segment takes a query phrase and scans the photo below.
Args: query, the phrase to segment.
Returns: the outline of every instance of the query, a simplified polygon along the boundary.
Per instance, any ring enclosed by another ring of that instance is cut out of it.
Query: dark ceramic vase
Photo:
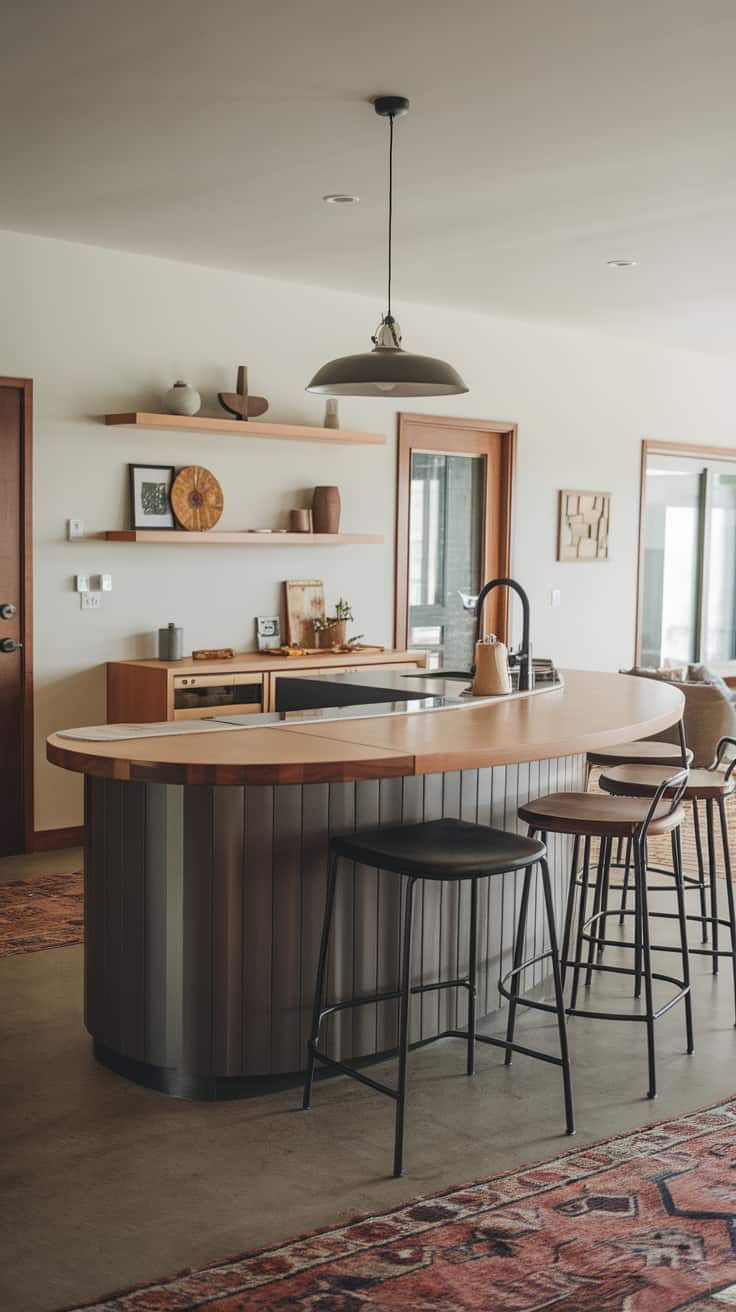
[[[317,486],[314,490],[312,506],[313,514],[313,533],[337,534],[339,530],[341,503],[339,489],[335,486]]]

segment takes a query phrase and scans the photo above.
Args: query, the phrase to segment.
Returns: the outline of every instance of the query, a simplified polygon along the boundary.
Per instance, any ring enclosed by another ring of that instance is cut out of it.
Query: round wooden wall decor
[[[181,470],[174,480],[170,495],[173,512],[179,524],[184,528],[191,531],[205,531],[212,528],[221,517],[224,501],[221,487],[216,477],[206,468],[194,465]]]

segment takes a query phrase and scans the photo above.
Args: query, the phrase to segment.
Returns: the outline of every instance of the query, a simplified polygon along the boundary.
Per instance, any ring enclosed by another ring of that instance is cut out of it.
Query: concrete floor
[[[578,1135],[573,1141],[564,1135],[559,1071],[520,1057],[506,1070],[500,1053],[481,1045],[474,1080],[464,1077],[462,1045],[448,1041],[412,1054],[406,1177],[390,1179],[393,1107],[386,1100],[342,1078],[318,1086],[313,1111],[300,1113],[297,1091],[249,1101],[209,1104],[178,1101],[125,1082],[94,1062],[82,1023],[82,950],[75,946],[0,960],[0,1106],[0,1307],[17,1312],[44,1312],[258,1246],[540,1158],[731,1096],[736,1092],[736,1035],[729,970],[714,982],[703,959],[695,959],[696,1054],[684,1056],[682,1008],[676,1008],[658,1023],[660,1097],[653,1103],[643,1097],[646,1079],[643,1027],[575,1020],[571,1025]],[[79,867],[79,854],[69,851],[0,863],[0,879]],[[527,1012],[523,1040],[553,1045],[548,1023]],[[602,980],[595,996],[611,998]]]

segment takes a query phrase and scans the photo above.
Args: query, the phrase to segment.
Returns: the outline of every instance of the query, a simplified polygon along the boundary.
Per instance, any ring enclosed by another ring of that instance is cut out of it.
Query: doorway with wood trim
[[[33,702],[32,659],[32,530],[31,501],[32,457],[32,384],[30,380],[0,377],[0,742],[0,857],[33,850]]]
[[[437,657],[445,668],[469,669],[473,659],[474,615],[475,599],[483,584],[493,577],[506,576],[510,570],[512,489],[517,429],[515,424],[416,414],[399,415],[398,452],[395,615],[395,647],[420,647]],[[507,590],[498,589],[489,598],[485,623],[504,641],[507,637]]]

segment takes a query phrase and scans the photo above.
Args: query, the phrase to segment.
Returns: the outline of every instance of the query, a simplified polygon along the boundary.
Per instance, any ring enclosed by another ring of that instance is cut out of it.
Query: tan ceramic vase
[[[339,530],[341,503],[339,489],[335,486],[317,486],[314,490],[312,505],[313,517],[313,533],[336,534]]]

